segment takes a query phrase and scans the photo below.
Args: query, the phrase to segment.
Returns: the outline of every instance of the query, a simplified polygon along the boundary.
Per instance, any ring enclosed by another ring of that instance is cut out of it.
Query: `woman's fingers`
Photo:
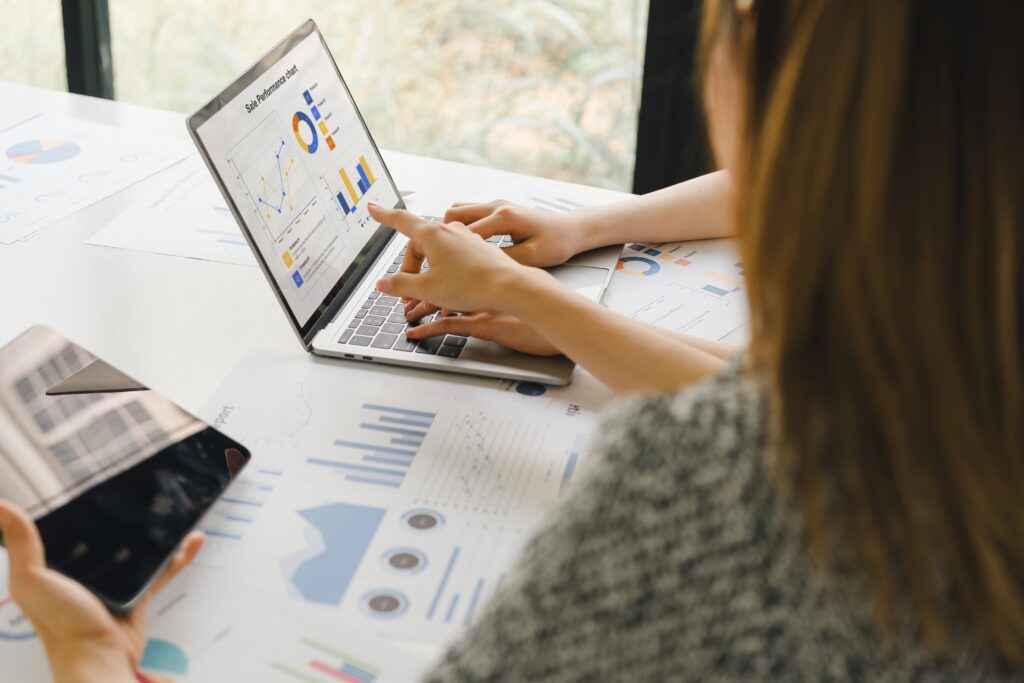
[[[444,317],[432,322],[409,328],[406,332],[408,339],[421,339],[448,334],[463,336],[470,336],[485,340],[490,339],[490,327],[488,314],[478,314],[465,316]]]
[[[377,289],[387,295],[422,300],[429,298],[425,295],[423,280],[428,276],[424,274],[415,274],[398,272],[384,277],[377,282]]]
[[[509,203],[503,200],[498,200],[486,203],[458,203],[454,204],[449,208],[444,217],[444,222],[460,222],[467,225],[474,223],[489,216],[500,206],[507,204]]]
[[[440,308],[426,302],[419,302],[416,306],[412,307],[409,311],[405,313],[406,317],[409,322],[416,322],[426,316],[437,312]]]
[[[0,500],[0,531],[3,535],[4,543],[8,551],[11,581],[12,585],[18,583],[29,577],[31,572],[46,569],[44,547],[36,525],[21,508]]]
[[[372,202],[368,204],[368,209],[372,217],[379,222],[400,232],[411,239],[415,239],[415,234],[425,225],[429,225],[431,223],[408,211],[399,209],[388,209]]]
[[[500,235],[509,234],[509,227],[507,218],[500,214],[492,214],[473,223],[468,225],[469,230],[475,233],[485,240],[495,235],[502,234]]]
[[[185,569],[194,559],[200,550],[205,540],[205,535],[201,532],[192,532],[187,536],[173,556],[161,575],[156,579],[147,593],[147,598],[159,592]]]
[[[167,566],[130,613],[121,619],[133,628],[125,635],[131,640],[129,650],[132,656],[133,666],[137,666],[145,644],[145,639],[143,635],[146,619],[145,613],[150,601],[187,567],[194,559],[200,550],[205,540],[205,535],[201,532],[192,532],[185,539],[173,556]]]

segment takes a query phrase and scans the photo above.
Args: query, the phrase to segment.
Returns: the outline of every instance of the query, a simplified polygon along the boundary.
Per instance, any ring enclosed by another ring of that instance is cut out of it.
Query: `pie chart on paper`
[[[78,155],[81,149],[76,143],[57,138],[42,138],[20,142],[8,148],[5,155],[14,162],[25,164],[47,164],[63,162],[73,158]]]

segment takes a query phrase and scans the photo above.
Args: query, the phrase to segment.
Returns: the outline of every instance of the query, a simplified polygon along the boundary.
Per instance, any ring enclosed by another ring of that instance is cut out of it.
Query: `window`
[[[293,27],[312,15],[317,21],[379,144],[385,148],[628,190],[632,175],[648,4],[646,0],[386,0],[371,3],[319,0],[238,3],[231,0],[109,0],[116,98],[186,112],[205,102]]]
[[[0,24],[4,31],[4,38],[0,45],[0,80],[31,84],[47,88],[64,90],[67,86],[61,8],[60,3],[53,1],[27,3],[8,0],[0,3]]]

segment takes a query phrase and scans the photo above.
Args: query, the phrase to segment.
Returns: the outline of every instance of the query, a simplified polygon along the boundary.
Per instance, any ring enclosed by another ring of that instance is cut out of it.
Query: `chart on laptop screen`
[[[379,225],[368,214],[367,204],[372,201],[391,206],[398,200],[390,183],[380,182],[384,165],[359,119],[358,114],[317,34],[308,36],[199,128],[198,132],[284,297],[301,326],[307,321]]]

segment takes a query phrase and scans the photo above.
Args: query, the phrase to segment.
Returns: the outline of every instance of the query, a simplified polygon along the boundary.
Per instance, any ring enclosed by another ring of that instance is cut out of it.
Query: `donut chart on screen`
[[[25,164],[44,164],[57,163],[69,160],[78,155],[81,149],[77,143],[57,138],[42,138],[23,141],[13,145],[6,150],[6,157],[15,162]]]
[[[293,131],[297,142],[302,150],[312,155],[316,152],[318,145],[318,135],[315,127],[312,121],[306,113],[299,111],[294,114],[292,122]],[[300,123],[304,123],[308,129],[312,139],[307,143],[300,129]]]

